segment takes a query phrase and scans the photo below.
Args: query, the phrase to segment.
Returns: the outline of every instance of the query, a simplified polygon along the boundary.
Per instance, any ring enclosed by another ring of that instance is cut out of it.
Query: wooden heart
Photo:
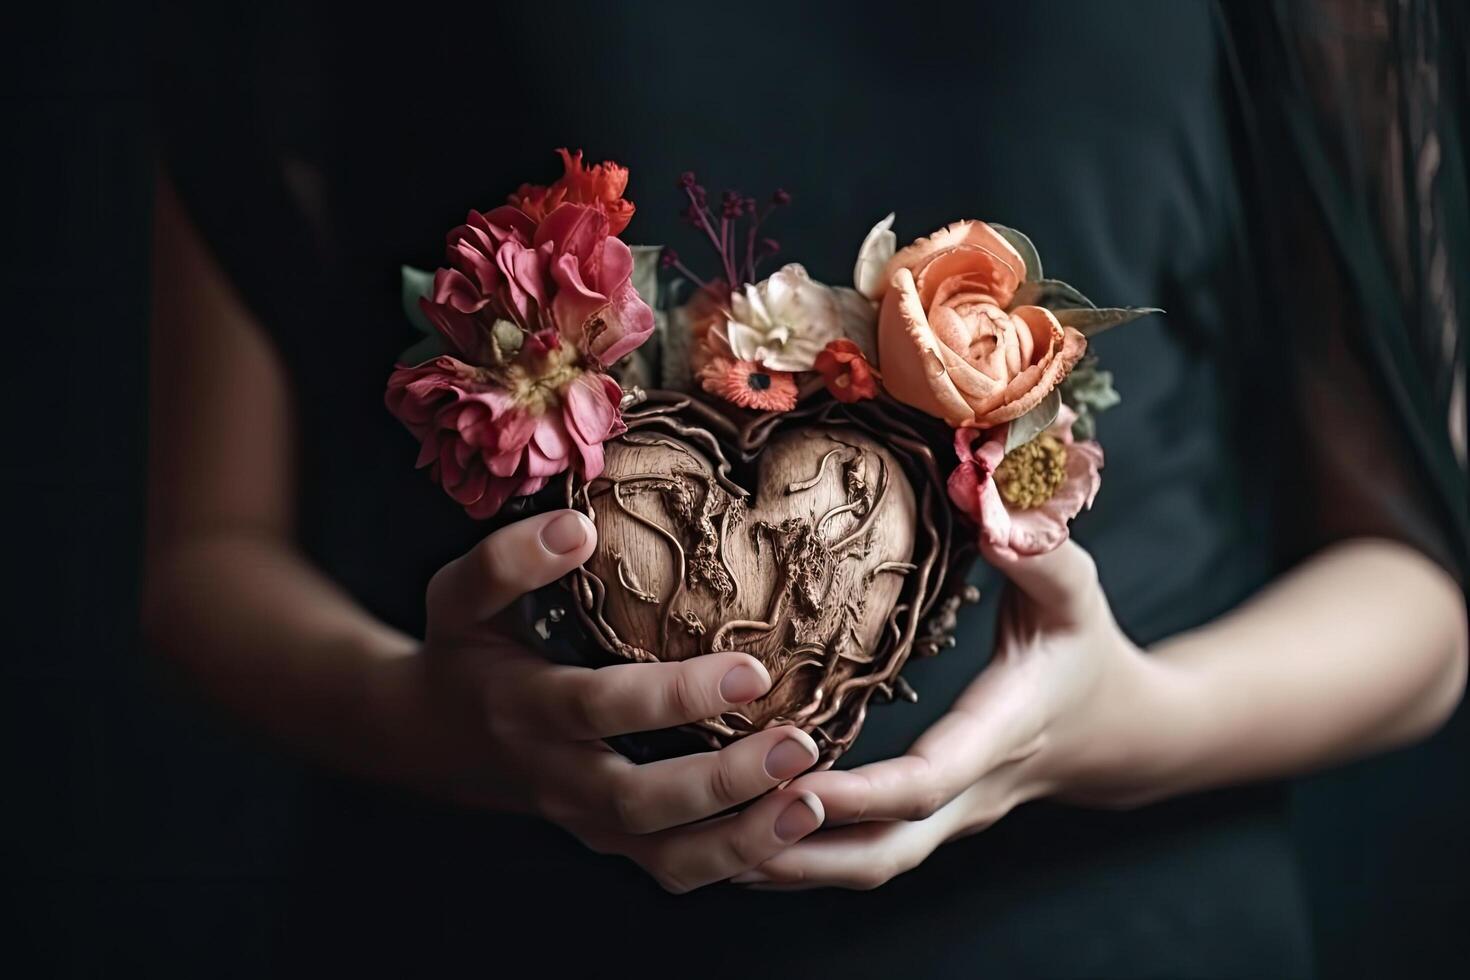
[[[673,661],[719,651],[746,651],[764,663],[774,681],[768,694],[750,704],[693,727],[716,746],[770,726],[794,724],[813,734],[828,765],[858,736],[870,697],[913,696],[898,674],[911,652],[927,654],[949,644],[960,594],[935,602],[957,555],[949,539],[951,527],[931,453],[919,434],[885,417],[830,401],[792,413],[751,417],[743,427],[690,396],[655,393],[624,414],[630,431],[606,446],[606,469],[596,480],[570,488],[569,502],[592,516],[600,533],[597,550],[571,580],[581,620],[605,650],[624,660]]]

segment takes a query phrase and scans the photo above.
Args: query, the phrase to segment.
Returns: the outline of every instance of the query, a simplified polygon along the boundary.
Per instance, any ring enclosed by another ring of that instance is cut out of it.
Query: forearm
[[[381,779],[405,782],[427,767],[451,738],[446,719],[436,717],[425,700],[414,640],[376,621],[286,544],[270,536],[248,532],[219,531],[188,536],[158,547],[150,557],[143,614],[145,630],[152,647],[178,666],[212,699],[295,750],[333,767]]]
[[[1169,759],[1164,777],[1169,793],[1282,776],[1412,742],[1434,731],[1453,711],[1463,692],[1466,669],[1466,619],[1462,593],[1446,573],[1406,547],[1382,541],[1356,540],[1323,551],[1227,617],[1156,645],[1148,661],[1164,706],[1152,716],[1150,728]]]

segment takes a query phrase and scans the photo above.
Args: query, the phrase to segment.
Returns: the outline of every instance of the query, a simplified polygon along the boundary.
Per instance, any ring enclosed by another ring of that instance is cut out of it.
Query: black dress
[[[452,15],[423,10],[385,20],[253,7],[230,23],[186,24],[165,56],[164,128],[171,174],[213,248],[281,349],[298,389],[303,432],[302,537],[313,558],[375,614],[410,632],[422,629],[422,591],[430,573],[484,533],[412,464],[417,447],[381,405],[394,356],[414,339],[398,304],[398,265],[436,266],[444,234],[471,207],[489,209],[522,180],[555,178],[559,145],[628,164],[638,211],[625,239],[673,245],[697,262],[699,245],[677,218],[676,175],[692,168],[711,188],[788,189],[796,200],[772,234],[819,279],[843,284],[865,229],[892,208],[904,241],[962,217],[988,218],[1028,231],[1049,269],[1101,301],[1168,309],[1094,342],[1124,401],[1100,421],[1107,462],[1098,504],[1075,523],[1075,536],[1094,553],[1119,623],[1144,645],[1228,611],[1281,570],[1281,506],[1271,429],[1291,429],[1292,409],[1282,388],[1258,389],[1262,328],[1250,309],[1250,244],[1232,135],[1228,78],[1210,5],[1169,1],[1146,4],[805,5],[560,4]],[[449,962],[496,976],[527,955],[554,974],[583,965],[608,973],[756,976],[1300,976],[1310,972],[1303,907],[1278,786],[1212,793],[1118,814],[1032,803],[873,892],[753,893],[725,885],[674,898],[623,859],[595,856],[552,825],[458,810],[320,773],[291,805],[297,845],[286,867],[293,903],[278,951],[282,964],[424,971]],[[876,707],[844,767],[900,753],[987,662],[1001,582],[977,569],[985,600],[964,615],[957,648],[906,670],[920,702]]]

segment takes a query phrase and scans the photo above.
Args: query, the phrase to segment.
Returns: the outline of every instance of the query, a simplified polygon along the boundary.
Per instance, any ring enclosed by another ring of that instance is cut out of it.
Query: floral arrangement
[[[779,250],[774,240],[753,246],[768,211],[755,212],[752,200],[730,190],[724,193],[718,231],[703,187],[687,172],[678,182],[688,198],[685,219],[705,234],[721,260],[724,279],[706,283],[667,250],[663,261],[699,285],[692,362],[703,389],[741,408],[789,412],[815,376],[831,398],[848,403],[886,395],[951,425],[958,462],[947,485],[952,503],[978,527],[986,543],[1002,555],[1034,555],[1053,549],[1068,537],[1070,520],[1091,504],[1100,484],[1103,452],[1093,437],[1096,413],[1117,403],[1110,375],[1084,359],[1088,336],[1155,310],[1124,308],[1100,309],[1067,283],[1044,278],[1037,250],[1024,234],[1000,225],[963,219],[898,250],[892,213],[872,227],[858,250],[851,288],[814,282],[800,264],[790,263],[757,282],[755,258]],[[753,215],[746,238],[745,265],[731,260],[731,242],[739,240],[732,223]],[[789,204],[790,196],[778,190],[771,205]]]
[[[653,335],[654,312],[632,285],[634,262],[632,249],[617,237],[632,217],[634,205],[623,197],[629,173],[612,162],[586,168],[580,155],[561,150],[565,174],[551,186],[524,185],[503,205],[487,212],[470,211],[464,223],[448,232],[445,266],[431,276],[406,267],[404,289],[410,316],[427,335],[425,343],[407,352],[389,379],[387,407],[422,443],[418,462],[475,519],[491,518],[509,499],[534,494],[552,477],[571,468],[588,479],[602,471],[604,442],[621,434],[622,387],[606,372]]]
[[[446,265],[431,274],[404,268],[405,306],[426,339],[404,355],[388,381],[386,404],[422,444],[418,462],[472,518],[492,517],[510,500],[535,494],[560,472],[594,480],[603,470],[603,445],[624,433],[623,411],[639,397],[619,383],[620,369],[655,332],[654,289],[635,289],[635,267],[659,254],[661,267],[689,281],[695,290],[666,328],[664,352],[687,351],[687,376],[731,413],[786,413],[808,399],[828,398],[845,403],[886,399],[917,410],[950,428],[956,461],[948,477],[948,498],[997,554],[1034,555],[1054,548],[1068,537],[1068,524],[1097,494],[1104,455],[1094,436],[1096,415],[1117,402],[1110,375],[1086,355],[1089,336],[1155,310],[1098,307],[1073,287],[1044,275],[1038,253],[1026,235],[998,224],[963,219],[899,248],[892,213],[875,225],[859,246],[850,287],[816,282],[799,263],[789,262],[762,278],[759,269],[781,249],[766,233],[771,217],[792,199],[779,189],[764,202],[727,190],[715,208],[692,172],[678,179],[685,219],[709,242],[718,260],[719,275],[701,278],[671,249],[633,249],[619,238],[636,211],[625,197],[629,171],[612,162],[586,166],[580,152],[560,151],[565,173],[549,186],[524,184],[499,208],[470,214],[446,236]]]

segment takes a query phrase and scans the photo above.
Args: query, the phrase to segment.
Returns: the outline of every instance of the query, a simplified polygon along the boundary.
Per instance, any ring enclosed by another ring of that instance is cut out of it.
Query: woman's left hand
[[[871,889],[918,865],[944,842],[984,829],[1021,803],[1045,795],[1114,808],[1138,804],[1160,795],[1179,763],[1170,754],[1169,718],[1179,708],[1178,679],[1166,664],[1154,662],[1124,635],[1113,618],[1090,555],[1070,540],[1048,555],[1008,560],[992,553],[985,556],[1012,581],[1003,603],[994,658],[941,719],[902,756],[850,770],[810,773],[797,779],[792,787],[816,792],[825,806],[827,827],[732,881],[774,890],[832,887]]]

